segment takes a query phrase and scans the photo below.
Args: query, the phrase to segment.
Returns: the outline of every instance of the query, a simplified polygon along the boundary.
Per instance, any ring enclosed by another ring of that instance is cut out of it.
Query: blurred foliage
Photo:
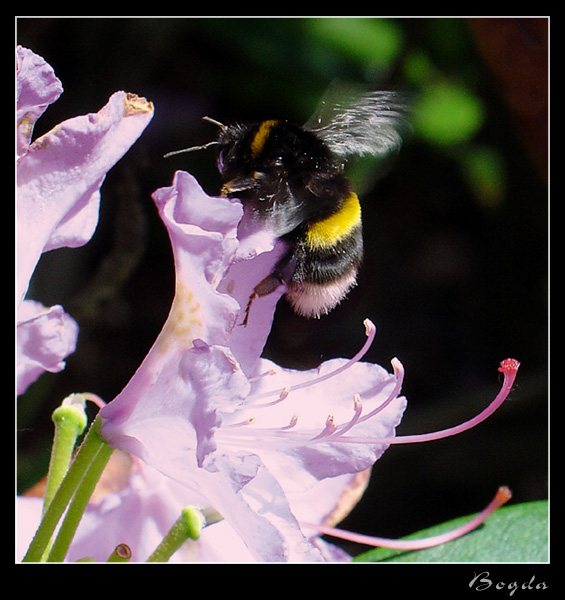
[[[61,303],[81,324],[79,344],[62,374],[44,374],[19,402],[20,489],[25,489],[45,472],[50,442],[50,412],[70,392],[91,390],[109,401],[123,388],[147,352],[167,316],[174,289],[170,244],[149,195],[157,188],[168,185],[176,168],[195,173],[208,193],[217,193],[220,184],[211,153],[203,152],[162,160],[165,152],[209,141],[216,131],[200,118],[206,114],[228,124],[234,120],[284,118],[301,123],[309,117],[327,86],[335,79],[406,92],[413,99],[413,129],[389,173],[364,173],[376,185],[363,196],[366,256],[359,284],[346,301],[328,317],[312,321],[301,320],[280,302],[266,354],[285,366],[307,368],[333,356],[352,356],[363,342],[362,320],[369,316],[377,325],[378,337],[366,359],[385,365],[396,355],[406,367],[404,390],[410,404],[399,432],[416,433],[453,425],[480,411],[496,391],[498,361],[511,356],[522,362],[513,398],[494,417],[460,439],[390,449],[376,465],[369,491],[343,526],[365,533],[389,537],[403,535],[477,510],[502,483],[512,488],[516,502],[540,500],[547,495],[547,19],[365,18],[18,18],[16,40],[42,56],[53,66],[66,91],[37,123],[37,136],[68,117],[98,110],[115,90],[123,89],[148,97],[156,106],[155,118],[141,138],[109,174],[103,187],[100,225],[92,241],[83,248],[50,252],[40,260],[29,296],[48,304]]]

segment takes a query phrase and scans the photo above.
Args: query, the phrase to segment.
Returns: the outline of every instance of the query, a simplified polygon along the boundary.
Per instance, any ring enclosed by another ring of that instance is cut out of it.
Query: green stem
[[[131,560],[132,553],[130,547],[126,544],[122,543],[118,544],[107,560],[107,562],[113,562],[126,563]]]
[[[62,562],[66,555],[81,519],[94,490],[111,455],[114,449],[104,443],[100,448],[90,465],[87,472],[77,487],[59,531],[50,551],[47,560],[49,562]]]
[[[182,509],[181,515],[167,533],[159,545],[146,561],[149,562],[167,562],[171,557],[181,546],[187,539],[197,540],[200,535],[204,519],[201,512],[195,507],[189,506]]]
[[[44,515],[61,482],[67,473],[78,436],[84,431],[87,421],[84,409],[85,400],[81,395],[76,394],[66,398],[63,402],[53,413],[52,417],[55,427],[54,437],[49,466],[46,489],[44,497],[43,513]]]
[[[96,418],[86,436],[67,473],[50,503],[22,562],[37,562],[41,561],[44,553],[49,546],[51,538],[68,504],[82,480],[87,475],[90,465],[100,451],[102,446],[107,446],[106,442],[100,437],[101,420]]]

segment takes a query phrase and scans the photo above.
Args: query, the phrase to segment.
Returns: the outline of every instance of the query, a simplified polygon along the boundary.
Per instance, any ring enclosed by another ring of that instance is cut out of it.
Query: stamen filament
[[[228,428],[228,429],[242,427],[248,425],[253,422],[254,418],[250,416],[250,418],[240,422],[228,424],[223,424],[223,427]]]
[[[263,378],[271,376],[276,374],[278,372],[274,369],[269,369],[269,370],[254,376],[248,378],[250,382],[254,382]]]
[[[512,495],[508,487],[500,487],[495,496],[488,506],[476,516],[463,525],[442,534],[416,540],[406,540],[382,538],[360,534],[318,524],[301,523],[302,527],[315,529],[322,534],[361,544],[377,547],[383,547],[404,550],[417,550],[436,546],[451,541],[468,533],[480,525],[496,510],[506,503]]]
[[[376,334],[376,326],[368,319],[364,319],[365,333],[367,338],[364,344],[357,354],[353,358],[349,359],[346,363],[329,373],[299,384],[294,385],[288,388],[282,388],[275,390],[258,394],[251,394],[250,398],[254,400],[274,396],[288,395],[292,391],[294,391],[312,386],[327,380],[338,375],[349,368],[353,364],[357,362],[366,354],[373,342]]]

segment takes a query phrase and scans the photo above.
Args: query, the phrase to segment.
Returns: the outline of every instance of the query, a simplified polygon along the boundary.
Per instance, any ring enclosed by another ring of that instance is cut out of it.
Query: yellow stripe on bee
[[[251,142],[250,146],[252,157],[255,158],[261,151],[273,127],[277,124],[277,120],[266,120],[261,123]]]
[[[356,193],[351,193],[345,200],[343,206],[335,213],[329,217],[310,226],[306,235],[306,242],[312,248],[322,248],[331,246],[348,236],[353,230],[357,226],[361,223],[361,207]]]

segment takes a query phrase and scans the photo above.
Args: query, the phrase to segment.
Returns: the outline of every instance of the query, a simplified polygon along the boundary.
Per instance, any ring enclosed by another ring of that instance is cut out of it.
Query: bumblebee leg
[[[247,326],[249,318],[251,306],[254,300],[260,297],[266,296],[274,291],[283,283],[273,273],[261,281],[254,289],[249,299],[245,313],[245,317],[242,323],[242,326]]]
[[[237,193],[253,189],[257,186],[257,181],[253,177],[247,176],[240,176],[233,179],[224,183],[220,191],[220,195],[228,197],[233,194],[233,195],[237,196]]]
[[[246,308],[244,320],[241,325],[245,327],[248,323],[251,307],[254,300],[267,295],[273,292],[282,285],[288,285],[292,279],[296,266],[296,257],[291,253],[282,258],[277,265],[272,273],[266,277],[256,285],[250,297]]]

